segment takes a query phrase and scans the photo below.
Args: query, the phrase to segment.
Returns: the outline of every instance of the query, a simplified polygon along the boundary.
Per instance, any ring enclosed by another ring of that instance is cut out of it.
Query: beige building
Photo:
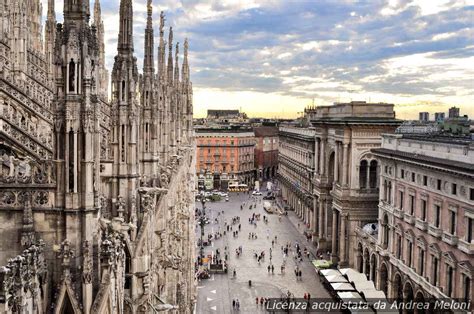
[[[294,210],[302,219],[307,226],[307,232],[316,228],[313,208],[313,197],[312,193],[313,189],[314,163],[314,158],[315,130],[311,128],[305,128],[288,125],[283,125],[279,127],[279,144],[278,167],[278,174],[277,178],[280,185],[282,198],[285,205]]]
[[[196,297],[194,270],[194,187],[195,147],[192,122],[192,84],[189,77],[188,44],[184,40],[184,62],[178,63],[177,45],[173,54],[173,36],[171,28],[168,40],[168,62],[165,64],[164,15],[160,17],[158,73],[154,74],[154,51],[151,1],[148,1],[143,75],[139,75],[133,50],[133,1],[120,0],[120,19],[117,52],[112,73],[112,100],[108,101],[108,75],[105,69],[104,31],[99,0],[91,6],[88,0],[64,0],[64,22],[57,25],[53,0],[49,0],[44,46],[41,31],[41,5],[39,0],[13,0],[0,7],[0,266],[0,313],[147,313],[166,310],[192,314]],[[94,11],[94,20],[89,22],[91,7]]]
[[[380,168],[377,160],[370,150],[381,146],[381,133],[394,132],[400,121],[395,119],[393,104],[379,103],[351,102],[349,103],[338,103],[332,106],[311,108],[304,112],[314,128],[315,149],[313,187],[314,200],[312,211],[314,238],[321,250],[327,250],[331,251],[333,261],[343,265],[353,264],[354,255],[350,245],[355,242],[355,229],[364,222],[376,220],[378,209],[378,176]]]
[[[474,296],[473,286],[474,272],[474,141],[468,137],[442,137],[438,135],[388,134],[383,136],[382,148],[373,149],[372,154],[380,161],[380,193],[377,219],[379,232],[370,232],[360,228],[356,228],[357,242],[352,249],[356,257],[355,267],[375,282],[377,288],[384,291],[388,297],[400,300],[422,300],[430,298],[439,299],[449,298],[467,300],[472,300]]]
[[[229,128],[225,127],[203,128],[195,128],[197,149],[196,154],[197,161],[196,172],[199,176],[198,185],[199,189],[218,189],[227,190],[230,182],[239,182],[250,186],[254,184],[255,170],[254,162],[255,146],[255,136],[253,130],[247,127],[236,127]]]

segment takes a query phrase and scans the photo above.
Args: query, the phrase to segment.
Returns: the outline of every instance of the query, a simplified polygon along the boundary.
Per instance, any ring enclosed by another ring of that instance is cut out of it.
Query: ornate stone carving
[[[88,284],[90,284],[92,281],[93,261],[92,260],[92,244],[87,240],[86,239],[83,243],[83,268],[82,277],[83,283]]]

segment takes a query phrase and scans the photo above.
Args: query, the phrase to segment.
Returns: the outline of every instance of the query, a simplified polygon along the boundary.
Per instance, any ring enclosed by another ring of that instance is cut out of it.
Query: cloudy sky
[[[173,26],[176,40],[182,43],[187,36],[190,42],[190,56],[196,116],[204,116],[206,108],[241,109],[253,116],[278,117],[296,117],[307,105],[328,105],[339,101],[362,100],[376,102],[390,102],[396,105],[397,116],[401,118],[416,118],[419,111],[446,111],[452,105],[460,106],[463,114],[474,115],[474,0],[392,0],[388,1],[302,0],[153,0],[155,37],[161,9],[166,12],[167,26]],[[119,0],[101,0],[106,32],[107,67],[112,68],[118,30]],[[134,0],[134,21],[135,49],[141,69],[143,51],[143,36],[146,19],[146,0]],[[57,11],[63,10],[58,3]]]

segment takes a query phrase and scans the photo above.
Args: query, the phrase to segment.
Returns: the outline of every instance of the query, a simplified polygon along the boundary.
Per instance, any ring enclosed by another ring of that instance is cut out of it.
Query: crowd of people
[[[279,247],[281,256],[280,274],[284,277],[289,255],[293,255],[295,267],[294,272],[296,281],[302,281],[302,271],[299,265],[304,259],[310,260],[310,252],[306,247],[302,247],[297,241],[293,242],[289,241],[280,245],[278,241],[278,236],[273,234],[270,228],[266,228],[266,237],[268,241],[268,249],[262,250],[254,250],[252,254],[255,261],[259,266],[263,264],[266,266],[268,275],[274,275],[276,266],[272,261],[274,254],[278,253],[278,249],[274,249]],[[225,219],[220,217],[224,222],[223,234],[232,232],[233,238],[228,237],[224,237],[226,242],[232,239],[239,242],[238,237],[240,232],[246,228],[241,225],[241,215],[236,215],[230,219],[230,223]],[[250,211],[248,218],[248,224],[257,230],[261,218],[267,226],[270,218],[255,211]],[[228,248],[226,245],[223,252],[224,258],[222,258],[222,254],[219,249],[216,249],[212,261],[214,263],[227,265],[228,261]],[[249,210],[257,210],[257,204],[262,201],[255,196],[249,195],[249,199],[241,203],[240,208],[242,210],[249,208]],[[219,224],[218,231],[209,234],[208,239],[209,240],[222,238],[221,227]],[[238,245],[235,249],[235,254],[236,258],[241,258],[244,254],[242,245]],[[264,307],[269,300],[264,297],[256,297],[256,304]],[[232,308],[235,310],[240,310],[240,301],[237,297],[232,300]],[[253,240],[258,239],[258,232],[248,232],[248,239]],[[237,279],[237,269],[235,263],[230,274],[233,279]],[[304,299],[309,298],[310,294],[305,292]],[[248,278],[250,288],[252,285],[252,278]],[[218,224],[220,219],[216,218],[213,223]],[[281,224],[281,214],[278,218]],[[246,250],[248,255],[252,250]],[[220,210],[217,215],[220,216]]]

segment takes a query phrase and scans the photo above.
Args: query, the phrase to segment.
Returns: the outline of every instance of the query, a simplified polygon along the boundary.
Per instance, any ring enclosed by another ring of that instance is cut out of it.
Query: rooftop
[[[352,101],[348,103],[336,103],[330,106],[324,106],[310,107],[305,109],[305,113],[311,121],[326,120],[337,120],[350,118],[350,120],[380,120],[395,119],[395,113],[393,109],[394,105],[387,103],[368,103],[364,101]]]
[[[261,127],[256,127],[254,128],[254,132],[256,137],[263,137],[278,136],[278,128],[275,126],[259,126]]]

